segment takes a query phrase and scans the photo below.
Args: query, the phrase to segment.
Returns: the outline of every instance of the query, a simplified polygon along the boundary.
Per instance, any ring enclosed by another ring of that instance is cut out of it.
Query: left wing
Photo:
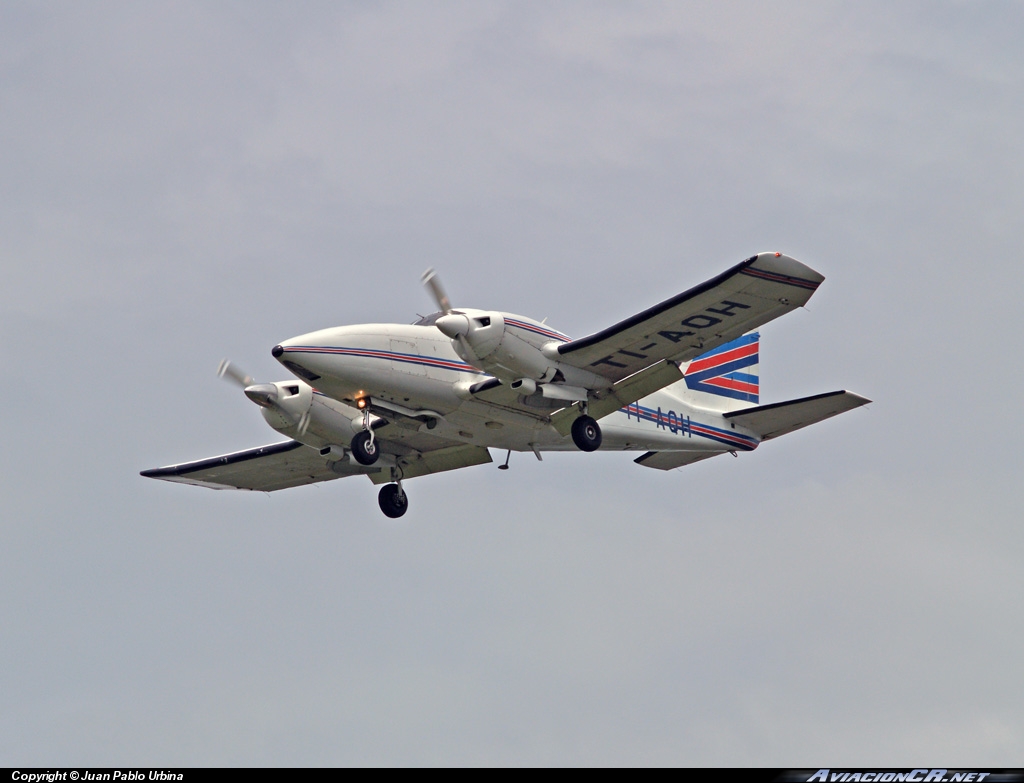
[[[315,449],[294,440],[202,460],[143,471],[142,476],[218,489],[235,489],[267,492],[355,475],[368,475],[375,485],[391,481],[391,464],[400,467],[402,478],[410,478],[490,462],[491,457],[486,447],[459,445],[422,452],[407,449],[396,455],[391,444],[381,441],[381,451],[394,457],[394,463],[367,465],[351,464],[348,460],[328,461]]]
[[[234,489],[260,491],[271,491],[336,479],[345,476],[379,472],[380,466],[361,466],[342,461],[330,464],[314,449],[296,441],[283,442],[197,461],[142,471],[141,476],[218,489]]]
[[[561,361],[603,376],[615,383],[663,359],[686,362],[806,303],[824,278],[814,270],[790,257],[776,253],[761,253],[742,262],[715,278],[591,336],[561,344],[557,348]]]

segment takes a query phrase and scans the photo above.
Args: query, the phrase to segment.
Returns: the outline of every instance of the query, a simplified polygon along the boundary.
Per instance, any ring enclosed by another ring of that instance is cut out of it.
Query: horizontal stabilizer
[[[763,440],[768,440],[791,432],[866,404],[872,401],[859,395],[846,391],[836,391],[809,397],[729,412],[724,414],[725,418],[741,424],[755,433]]]
[[[643,466],[667,471],[724,453],[719,451],[686,451],[676,452],[666,451],[662,452],[650,451],[633,460],[638,464]]]

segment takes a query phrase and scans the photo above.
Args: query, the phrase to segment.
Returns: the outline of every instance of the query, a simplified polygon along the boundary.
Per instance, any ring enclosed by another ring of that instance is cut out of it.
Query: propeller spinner
[[[260,407],[271,410],[291,421],[295,422],[299,435],[304,435],[309,425],[310,414],[308,409],[296,417],[296,412],[289,410],[279,402],[279,390],[277,385],[272,383],[256,384],[254,378],[236,365],[232,364],[229,360],[225,359],[220,362],[217,373],[218,376],[242,388],[246,396]]]

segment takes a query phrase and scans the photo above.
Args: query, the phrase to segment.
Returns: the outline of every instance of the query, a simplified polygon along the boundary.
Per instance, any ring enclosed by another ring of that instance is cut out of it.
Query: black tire
[[[371,444],[371,433],[368,431],[364,431],[357,434],[353,439],[351,443],[351,448],[357,462],[365,466],[373,465],[379,458],[381,452],[375,439]]]
[[[404,515],[408,508],[408,498],[404,491],[400,489],[399,485],[393,483],[384,485],[379,492],[378,499],[379,505],[382,511],[387,517],[395,519]]]
[[[581,450],[585,452],[591,452],[596,450],[600,447],[602,440],[602,434],[601,429],[596,420],[591,417],[583,414],[574,421],[571,432],[574,443]]]

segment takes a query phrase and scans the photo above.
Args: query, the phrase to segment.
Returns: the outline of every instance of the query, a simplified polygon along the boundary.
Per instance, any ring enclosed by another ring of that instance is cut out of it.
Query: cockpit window
[[[436,322],[444,313],[440,312],[436,312],[429,315],[421,317],[413,323],[413,325],[428,326],[433,326]]]

